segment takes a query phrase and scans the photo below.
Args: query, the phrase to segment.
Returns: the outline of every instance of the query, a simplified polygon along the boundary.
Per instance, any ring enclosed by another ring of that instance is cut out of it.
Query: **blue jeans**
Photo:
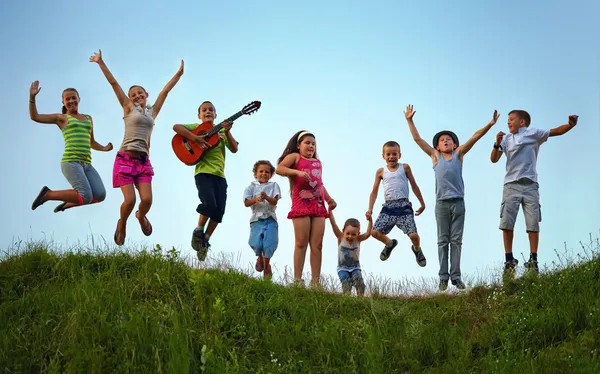
[[[106,191],[101,178],[95,169],[92,165],[80,162],[62,162],[61,167],[62,173],[73,188],[81,196],[82,204],[89,204],[103,201],[106,197]]]
[[[261,219],[252,223],[251,224],[251,229],[248,243],[258,257],[261,252],[265,258],[271,258],[278,246],[278,222],[272,218],[268,218],[266,219]]]
[[[344,293],[350,293],[353,286],[357,288],[357,293],[362,295],[364,293],[365,287],[364,281],[362,275],[361,269],[355,269],[351,271],[343,270],[338,270],[338,275],[342,284],[342,288]]]

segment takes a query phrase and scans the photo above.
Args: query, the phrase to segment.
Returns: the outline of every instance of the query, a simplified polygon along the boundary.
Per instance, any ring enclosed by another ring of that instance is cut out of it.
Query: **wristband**
[[[494,143],[493,148],[497,150],[499,150],[500,146],[498,145],[495,144],[497,143]]]

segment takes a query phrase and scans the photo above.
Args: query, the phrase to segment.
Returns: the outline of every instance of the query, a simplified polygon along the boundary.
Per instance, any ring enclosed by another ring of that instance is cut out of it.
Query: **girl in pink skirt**
[[[316,151],[316,141],[314,135],[307,131],[300,131],[291,138],[282,154],[278,160],[277,175],[289,177],[292,199],[292,208],[287,217],[293,221],[295,236],[294,265],[294,277],[296,281],[301,281],[307,248],[310,242],[311,285],[320,284],[320,277],[322,258],[322,244],[325,226],[325,219],[329,216],[325,201],[331,210],[336,207],[336,203],[329,195],[322,182],[322,166]]]

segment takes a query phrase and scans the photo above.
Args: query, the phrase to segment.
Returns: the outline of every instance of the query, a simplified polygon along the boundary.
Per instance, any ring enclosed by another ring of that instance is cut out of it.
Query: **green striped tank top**
[[[80,120],[67,114],[66,114],[68,121],[67,125],[62,130],[65,143],[65,148],[61,162],[82,162],[87,164],[91,164],[91,138],[92,124],[88,115],[84,115],[87,120]]]

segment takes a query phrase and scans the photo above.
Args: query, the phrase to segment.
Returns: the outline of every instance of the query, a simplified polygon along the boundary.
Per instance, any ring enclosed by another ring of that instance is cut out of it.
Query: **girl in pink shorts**
[[[329,216],[325,201],[331,210],[336,207],[336,203],[329,195],[322,182],[322,165],[317,156],[315,136],[307,131],[300,131],[292,137],[278,161],[277,174],[289,177],[292,199],[292,208],[287,217],[293,221],[295,236],[294,265],[294,279],[301,282],[307,247],[310,242],[311,285],[320,284],[320,277],[322,258],[322,243],[325,227],[325,219]]]
[[[146,104],[149,95],[143,87],[135,85],[131,87],[126,95],[103,61],[101,50],[90,58],[90,62],[96,62],[112,87],[124,111],[124,120],[125,128],[123,141],[115,159],[113,170],[113,187],[122,189],[124,200],[120,208],[120,215],[114,235],[114,240],[117,245],[123,245],[126,237],[126,223],[136,203],[135,187],[138,191],[140,196],[140,203],[135,215],[139,222],[143,233],[148,237],[152,232],[152,226],[146,216],[152,204],[152,190],[151,183],[154,172],[149,159],[150,140],[155,121],[169,92],[176,84],[183,74],[184,68],[183,59],[178,71],[158,95],[153,107]]]

